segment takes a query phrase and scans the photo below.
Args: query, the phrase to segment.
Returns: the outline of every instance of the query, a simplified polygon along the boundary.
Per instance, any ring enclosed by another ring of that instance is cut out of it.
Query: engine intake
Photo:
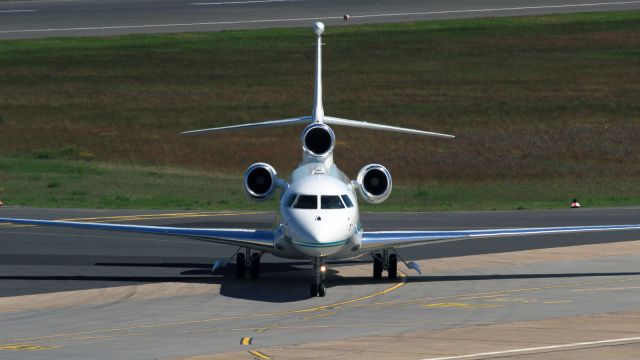
[[[325,124],[319,123],[315,123],[308,126],[304,129],[301,137],[303,149],[306,153],[314,157],[319,157],[323,158],[328,156],[332,152],[335,145],[335,135],[332,129]]]
[[[244,188],[247,195],[252,199],[260,201],[269,199],[273,194],[277,185],[278,179],[276,170],[271,165],[264,163],[255,163],[246,170],[244,174]]]
[[[384,166],[377,164],[371,164],[362,168],[358,174],[357,179],[358,191],[361,197],[366,201],[373,204],[377,204],[386,200],[390,195],[392,188],[392,180],[390,172]]]

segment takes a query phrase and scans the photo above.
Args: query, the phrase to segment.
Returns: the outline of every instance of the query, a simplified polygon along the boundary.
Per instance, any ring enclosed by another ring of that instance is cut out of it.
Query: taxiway
[[[366,258],[331,265],[328,279],[329,291],[326,298],[309,298],[307,292],[309,269],[305,263],[265,258],[261,280],[235,280],[230,264],[226,274],[210,275],[211,260],[231,255],[235,249],[226,246],[167,237],[5,225],[0,225],[0,323],[0,356],[10,353],[14,359],[63,358],[125,359],[180,358],[199,355],[224,358],[316,358],[323,353],[335,358],[436,358],[533,348],[539,349],[515,354],[524,358],[549,358],[549,346],[589,343],[559,350],[577,352],[604,348],[621,358],[637,349],[640,284],[640,232],[626,232],[464,241],[403,249],[402,256],[421,260],[425,274],[421,276],[402,268],[407,275],[396,281],[377,282],[370,279],[371,265]],[[640,217],[640,208],[546,211],[373,214],[363,215],[365,229],[415,228],[426,229],[633,223]],[[269,227],[273,213],[229,213],[190,211],[55,210],[2,208],[2,216],[50,218],[186,226],[216,226]],[[623,339],[619,344],[596,342]]]

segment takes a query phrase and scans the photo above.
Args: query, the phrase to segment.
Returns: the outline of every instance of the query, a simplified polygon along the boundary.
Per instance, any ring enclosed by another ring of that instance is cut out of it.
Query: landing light
[[[326,270],[326,266],[324,265],[323,265],[320,267],[320,271],[323,272],[327,271]]]

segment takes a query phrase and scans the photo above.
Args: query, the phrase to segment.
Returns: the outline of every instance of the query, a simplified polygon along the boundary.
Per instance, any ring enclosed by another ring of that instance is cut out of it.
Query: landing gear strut
[[[380,254],[373,254],[373,278],[377,280],[383,279],[382,278],[383,266],[383,262],[382,255]]]
[[[260,263],[261,253],[254,253],[252,254],[250,249],[245,249],[245,252],[238,252],[236,259],[236,278],[240,279],[245,277],[246,270],[248,266],[250,269],[250,275],[252,279],[257,279],[260,275]]]
[[[398,258],[396,254],[390,254],[388,250],[383,250],[382,253],[372,254],[373,258],[373,278],[377,280],[382,279],[382,274],[385,269],[388,275],[388,278],[392,280],[397,278],[397,266]]]
[[[259,253],[253,253],[251,259],[251,279],[255,279],[259,278],[260,274],[260,262],[261,254]]]
[[[310,296],[314,297],[318,296],[323,298],[326,294],[326,283],[325,279],[326,267],[322,258],[312,258],[313,273],[315,282],[311,284],[310,289]]]
[[[246,257],[244,253],[240,252],[239,252],[236,257],[236,278],[240,279],[244,278],[245,273],[246,269]]]

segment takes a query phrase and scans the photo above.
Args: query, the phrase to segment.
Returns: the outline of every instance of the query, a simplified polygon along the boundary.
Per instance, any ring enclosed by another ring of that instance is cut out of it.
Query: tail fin
[[[316,22],[313,26],[314,33],[317,35],[317,44],[315,81],[314,104],[312,112],[312,117],[315,122],[322,122],[324,117],[324,113],[322,97],[322,36],[321,36],[324,31],[325,27],[322,22]]]
[[[453,138],[455,136],[444,134],[380,124],[337,118],[324,115],[322,96],[322,35],[326,26],[321,22],[316,22],[313,26],[313,30],[317,37],[314,103],[311,116],[307,116],[278,120],[273,120],[254,123],[236,125],[181,132],[184,135],[188,135],[246,129],[275,127],[291,125],[308,124],[314,122],[324,123],[332,125],[338,125],[389,131],[424,136],[431,136],[445,138]]]

